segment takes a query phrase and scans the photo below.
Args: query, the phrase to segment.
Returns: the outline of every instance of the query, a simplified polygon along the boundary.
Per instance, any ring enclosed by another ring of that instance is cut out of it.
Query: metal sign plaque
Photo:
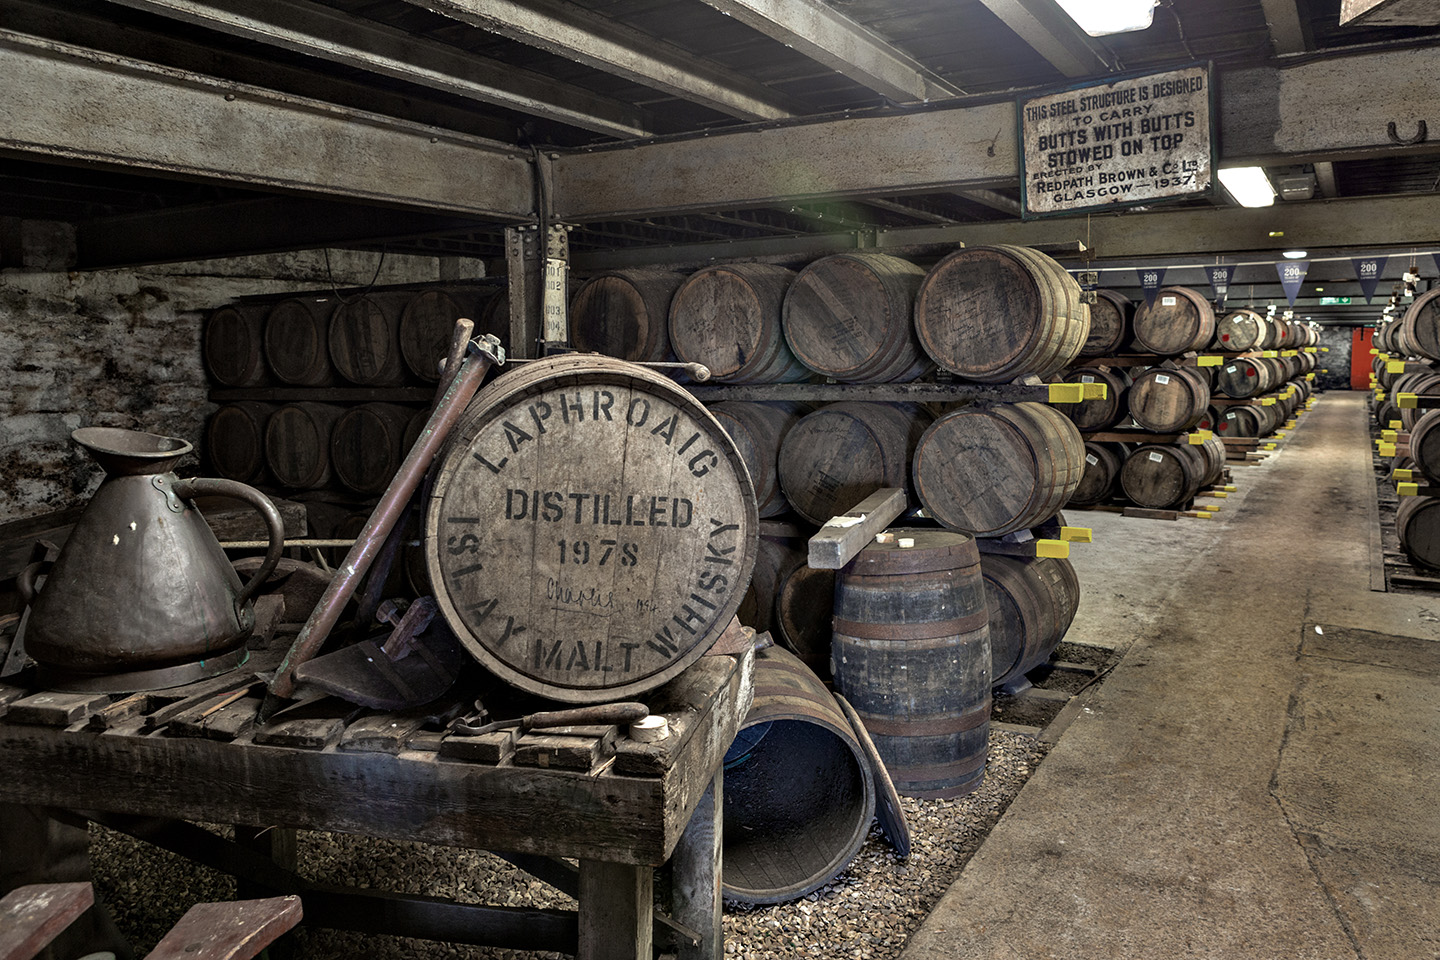
[[[1162,200],[1211,194],[1215,167],[1214,98],[1209,65],[1198,65],[1166,72],[1106,81],[1017,101],[1021,167],[1022,217],[1029,218],[1151,203]]]

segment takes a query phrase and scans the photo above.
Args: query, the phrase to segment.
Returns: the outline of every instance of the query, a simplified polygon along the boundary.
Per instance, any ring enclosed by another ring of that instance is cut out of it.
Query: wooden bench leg
[[[653,893],[653,869],[649,867],[582,860],[580,864],[579,937],[577,960],[652,960]]]
[[[196,904],[190,909],[147,956],[145,960],[250,960],[277,938],[295,926],[303,915],[299,896],[286,896],[267,899]]]
[[[719,960],[723,955],[723,939],[721,877],[722,856],[723,771],[719,769],[696,808],[671,856],[673,911],[674,919],[700,934],[700,944],[693,946],[683,943],[678,950],[678,960]]]
[[[92,904],[94,897],[92,885],[88,881],[25,885],[12,890],[0,900],[0,960],[30,960],[49,944]]]

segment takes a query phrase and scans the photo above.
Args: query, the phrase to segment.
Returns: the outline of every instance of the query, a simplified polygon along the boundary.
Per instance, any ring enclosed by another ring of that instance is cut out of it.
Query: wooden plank
[[[458,736],[453,734],[446,736],[439,744],[438,753],[441,758],[489,764],[499,764],[513,754],[517,731],[508,729],[494,731],[476,736]]]
[[[579,926],[579,948],[576,960],[652,960],[653,892],[653,870],[647,866],[636,866],[581,859],[580,867]]]
[[[840,569],[907,508],[906,496],[901,489],[885,488],[875,492],[848,511],[829,520],[809,542],[808,565],[817,569]]]
[[[253,724],[262,701],[260,697],[247,696],[248,691],[239,691],[235,699],[225,698],[201,711],[176,718],[170,725],[170,732],[177,736],[199,737],[222,741],[234,740]]]
[[[94,902],[93,888],[89,882],[26,884],[16,888],[0,899],[0,957],[4,960],[27,960],[35,956]]]
[[[1086,440],[1105,442],[1158,443],[1165,444],[1178,442],[1185,435],[1178,433],[1157,433],[1140,431],[1111,430],[1107,431],[1082,432],[1082,437]]]
[[[145,960],[249,960],[298,923],[302,914],[300,897],[294,895],[267,899],[198,904],[190,908],[147,956]]]
[[[9,684],[0,683],[0,716],[6,716],[11,705],[27,696],[30,692],[28,688]]]
[[[126,721],[139,717],[155,708],[156,698],[150,692],[133,694],[106,706],[92,714],[89,719],[88,728],[96,732],[102,732]]]
[[[1123,512],[1124,517],[1165,520],[1177,520],[1180,514],[1178,510],[1161,510],[1131,506],[1125,508]]]
[[[338,745],[339,749],[366,752],[380,752],[396,754],[407,747],[413,737],[422,730],[433,711],[424,709],[394,713],[377,712],[358,718],[343,731]]]
[[[306,750],[318,750],[337,740],[342,730],[363,708],[334,697],[326,697],[320,700],[302,704],[274,716],[263,726],[257,727],[253,738],[255,743],[272,746],[283,746]]]
[[[527,733],[516,743],[514,758],[515,766],[566,769],[588,771],[614,754],[615,741],[613,727],[610,736],[601,738],[585,737],[553,736],[549,730],[539,733]]]
[[[6,718],[9,722],[57,727],[63,727],[86,719],[95,711],[107,706],[110,702],[108,695],[88,693],[38,693],[12,703]]]
[[[661,776],[670,770],[711,707],[712,688],[707,679],[731,669],[733,662],[728,658],[703,658],[688,671],[650,695],[649,700],[652,715],[666,717],[670,733],[664,740],[654,743],[643,743],[627,739],[616,741],[615,769],[618,773],[637,776]]]
[[[699,943],[679,943],[676,960],[721,960],[723,955],[722,893],[723,771],[717,771],[690,820],[671,858],[671,880],[674,919],[699,933]]]

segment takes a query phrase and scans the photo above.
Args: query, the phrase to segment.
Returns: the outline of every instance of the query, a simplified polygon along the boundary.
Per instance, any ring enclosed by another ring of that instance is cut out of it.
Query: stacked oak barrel
[[[311,535],[342,538],[358,532],[420,431],[456,319],[473,318],[477,331],[508,339],[508,306],[505,294],[494,286],[431,286],[364,293],[299,295],[276,302],[229,305],[213,311],[204,322],[202,345],[203,363],[222,401],[207,423],[202,449],[215,475],[262,487],[267,492],[306,502]]]
[[[1054,517],[1072,494],[1084,470],[1084,449],[1074,423],[1050,406],[1033,402],[945,404],[874,401],[861,390],[829,403],[717,401],[709,409],[733,436],[754,481],[761,516],[790,521],[762,528],[752,584],[739,616],[758,629],[769,629],[801,662],[849,697],[903,793],[956,797],[980,783],[991,685],[1013,680],[1048,659],[1076,611],[1079,585],[1067,560],[992,556],[977,547],[977,538],[1022,537]],[[717,264],[687,275],[661,270],[611,272],[589,279],[571,303],[572,343],[639,361],[674,359],[703,363],[719,384],[814,383],[889,384],[933,375],[978,383],[1041,382],[1072,362],[1090,332],[1090,312],[1077,283],[1052,259],[1027,247],[995,246],[956,250],[927,267],[878,252],[828,256],[797,269],[758,263]],[[841,571],[814,570],[805,563],[805,541],[814,529],[885,486],[905,490],[917,527],[890,531]],[[945,728],[945,735],[917,735],[920,727]]]
[[[1398,429],[1397,446],[1391,472],[1398,492],[1403,493],[1396,514],[1396,529],[1401,549],[1416,566],[1431,571],[1440,570],[1440,498],[1431,493],[1440,485],[1440,411],[1424,406],[1398,406],[1400,394],[1415,394],[1418,403],[1434,402],[1418,399],[1440,395],[1440,298],[1440,288],[1416,297],[1400,320],[1381,323],[1375,331],[1372,382],[1376,387],[1375,417],[1381,430]]]
[[[1206,297],[1183,286],[1160,289],[1153,302],[1135,305],[1117,291],[1099,290],[1092,312],[1091,334],[1079,352],[1083,361],[1056,378],[1065,382],[1106,385],[1105,395],[1062,408],[1085,436],[1085,472],[1069,504],[1092,507],[1120,498],[1151,509],[1179,509],[1222,476],[1226,453],[1222,437],[1266,437],[1286,421],[1311,390],[1304,375],[1314,368],[1314,355],[1299,351],[1319,339],[1311,328],[1242,308],[1218,317]],[[1202,367],[1192,358],[1201,349],[1226,354],[1220,367]],[[1154,435],[1178,435],[1180,439],[1156,443]]]

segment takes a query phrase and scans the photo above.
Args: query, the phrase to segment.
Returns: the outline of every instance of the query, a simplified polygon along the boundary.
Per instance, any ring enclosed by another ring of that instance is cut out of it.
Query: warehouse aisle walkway
[[[1440,598],[1369,591],[1368,548],[1374,490],[1362,394],[1325,395],[1280,451],[1262,465],[1235,468],[1238,487],[1215,521],[1143,521],[1092,512],[1070,518],[1095,528],[1096,544],[1072,552],[1086,594],[1069,639],[1126,649],[1124,655],[905,950],[904,960],[1088,958],[1440,958],[1440,692]]]

